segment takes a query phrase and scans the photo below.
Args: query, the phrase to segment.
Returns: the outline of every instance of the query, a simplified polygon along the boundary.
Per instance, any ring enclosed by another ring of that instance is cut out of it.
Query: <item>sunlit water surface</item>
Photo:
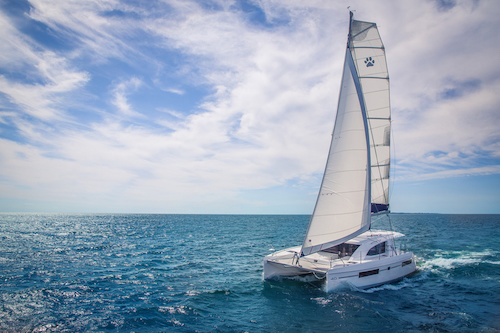
[[[191,332],[332,332],[500,332],[500,215],[391,214],[393,228],[407,235],[404,245],[417,256],[419,272],[397,283],[362,291],[347,288],[326,294],[322,285],[296,281],[264,282],[262,278],[262,258],[272,250],[301,244],[309,216],[217,215],[72,215],[50,214],[0,214],[0,332],[66,332],[111,331],[159,332],[166,331]]]

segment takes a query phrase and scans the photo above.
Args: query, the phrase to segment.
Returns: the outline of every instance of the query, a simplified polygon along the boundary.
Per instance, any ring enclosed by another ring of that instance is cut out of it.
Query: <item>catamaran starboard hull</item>
[[[326,287],[327,291],[332,291],[344,285],[353,286],[360,289],[366,289],[398,281],[411,274],[416,271],[416,265],[412,253],[405,253],[397,256],[381,259],[375,262],[371,262],[337,268],[332,269],[328,271],[326,279]]]

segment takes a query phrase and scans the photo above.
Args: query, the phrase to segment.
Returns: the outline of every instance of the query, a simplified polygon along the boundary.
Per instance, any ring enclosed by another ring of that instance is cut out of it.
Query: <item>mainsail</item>
[[[389,81],[384,48],[375,23],[352,20],[352,12],[336,119],[329,154],[322,182],[312,217],[302,247],[301,255],[307,255],[342,243],[368,230],[371,222],[371,212],[387,211],[389,207],[388,197],[390,161],[390,118]]]

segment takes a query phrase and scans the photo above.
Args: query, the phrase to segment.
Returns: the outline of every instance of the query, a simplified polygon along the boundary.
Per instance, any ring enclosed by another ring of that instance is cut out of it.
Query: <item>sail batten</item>
[[[385,56],[385,49],[381,40],[375,23],[353,20],[351,15],[348,40],[335,123],[328,157],[323,178],[314,209],[302,247],[301,255],[307,255],[342,243],[368,230],[371,224],[370,217],[372,212],[376,213],[389,210],[388,194],[390,162],[390,126],[389,79]]]

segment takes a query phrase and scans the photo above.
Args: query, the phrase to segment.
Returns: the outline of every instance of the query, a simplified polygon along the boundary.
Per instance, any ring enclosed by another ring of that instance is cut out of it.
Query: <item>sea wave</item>
[[[189,308],[185,306],[181,305],[177,305],[179,306],[161,306],[159,309],[160,312],[163,312],[171,314],[182,314],[187,315],[188,313]]]
[[[0,215],[0,267],[1,290],[0,295],[0,332],[102,332],[106,331],[249,332],[324,331],[326,326],[331,331],[420,332],[427,331],[468,332],[496,332],[498,310],[500,249],[498,228],[500,217],[477,216],[484,224],[470,233],[470,222],[463,223],[466,232],[459,228],[463,217],[457,216],[395,214],[392,222],[409,237],[417,263],[418,271],[402,280],[365,290],[347,287],[326,293],[324,280],[312,284],[307,277],[280,281],[262,281],[262,260],[271,244],[297,244],[302,238],[300,234],[307,226],[308,216],[128,215],[43,215],[4,215]],[[442,225],[444,217],[448,224],[453,223],[453,228],[445,229]],[[428,232],[433,222],[441,232]]]

